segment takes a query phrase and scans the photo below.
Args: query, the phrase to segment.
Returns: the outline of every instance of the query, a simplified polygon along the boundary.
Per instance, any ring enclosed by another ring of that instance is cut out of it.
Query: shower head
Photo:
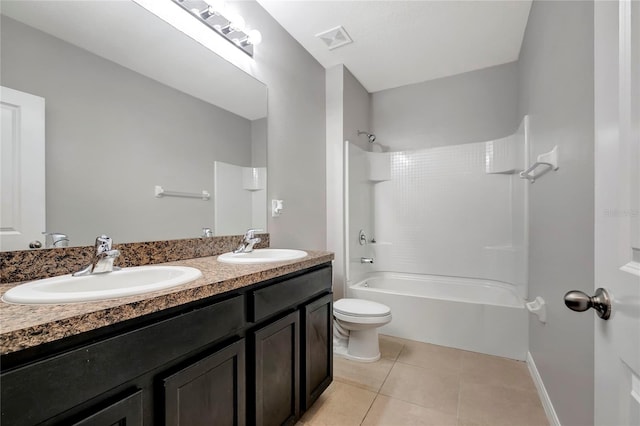
[[[358,136],[363,135],[363,134],[366,135],[369,141],[369,143],[374,143],[376,139],[376,138],[375,134],[369,133],[365,131],[362,131],[358,130],[357,132]]]

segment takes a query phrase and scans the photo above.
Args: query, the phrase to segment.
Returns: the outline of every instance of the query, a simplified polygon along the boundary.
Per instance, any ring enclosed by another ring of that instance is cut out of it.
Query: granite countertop
[[[0,302],[0,354],[3,355],[138,317],[234,290],[331,261],[334,257],[333,253],[307,250],[308,256],[297,260],[267,264],[245,265],[226,264],[217,261],[217,256],[205,257],[169,262],[161,265],[174,265],[194,267],[202,271],[203,276],[194,281],[172,288],[145,294],[114,299],[69,304],[21,305]],[[20,283],[0,284],[1,294]]]

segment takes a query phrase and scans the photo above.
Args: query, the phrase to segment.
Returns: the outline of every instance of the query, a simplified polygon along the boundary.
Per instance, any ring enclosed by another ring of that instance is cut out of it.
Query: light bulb
[[[205,0],[205,3],[209,6],[210,10],[211,11],[218,15],[224,15],[225,10],[226,6],[224,0]]]
[[[217,13],[213,8],[212,6],[207,6],[204,10],[200,10],[195,8],[191,9],[191,12],[196,15],[200,17],[201,19],[205,20],[209,18]]]
[[[225,16],[229,21],[229,28],[233,31],[239,32],[243,32],[245,28],[245,21],[243,17],[237,14],[233,13],[229,13]]]
[[[248,32],[248,37],[247,42],[255,46],[261,43],[262,41],[262,36],[260,32],[260,31],[253,29]]]

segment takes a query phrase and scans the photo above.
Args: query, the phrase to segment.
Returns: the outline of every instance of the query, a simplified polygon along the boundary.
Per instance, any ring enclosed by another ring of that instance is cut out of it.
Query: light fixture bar
[[[262,38],[258,30],[246,28],[244,20],[240,15],[225,11],[224,4],[221,0],[209,0],[205,1],[199,0],[172,0],[172,1],[191,14],[198,20],[243,51],[253,58],[254,46],[260,43]]]

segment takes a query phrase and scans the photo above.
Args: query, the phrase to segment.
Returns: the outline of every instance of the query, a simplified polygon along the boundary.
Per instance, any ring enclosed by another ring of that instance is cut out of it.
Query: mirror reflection
[[[248,228],[266,229],[266,86],[135,4],[127,2],[3,1],[1,20],[2,148],[2,250],[26,250],[30,241],[38,240],[44,245],[91,245],[98,234],[107,233],[116,243],[198,237],[209,227],[214,235],[242,234]],[[41,232],[59,233],[67,237],[45,236]]]

